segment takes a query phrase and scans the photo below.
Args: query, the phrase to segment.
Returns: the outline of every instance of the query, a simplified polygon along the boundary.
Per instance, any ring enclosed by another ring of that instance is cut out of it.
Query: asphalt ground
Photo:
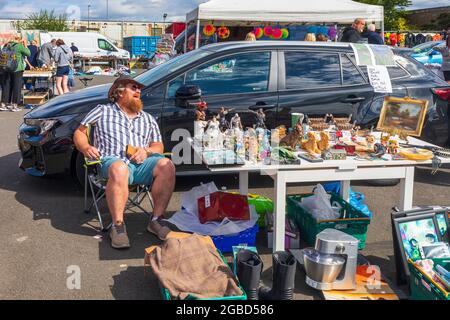
[[[30,177],[18,168],[19,155],[16,136],[26,110],[18,113],[0,112],[0,136],[2,140],[0,147],[0,244],[0,299],[161,299],[159,288],[151,270],[144,268],[144,249],[161,241],[145,231],[148,217],[141,213],[126,213],[127,228],[132,246],[128,251],[118,251],[111,248],[107,236],[98,239],[96,216],[83,213],[83,191],[70,176],[62,175],[43,178]],[[361,252],[372,264],[380,266],[384,276],[394,282],[395,272],[390,217],[391,208],[399,204],[399,186],[387,187],[375,187],[362,182],[351,185],[354,190],[363,193],[373,216],[367,235],[366,249]],[[428,167],[418,167],[415,174],[414,205],[450,205],[450,169],[446,167],[433,176]],[[203,182],[214,181],[219,188],[226,186],[228,190],[238,190],[238,175],[217,176],[177,177],[176,189],[169,206],[169,214],[179,210],[182,193]],[[272,269],[271,250],[267,248],[266,232],[262,229],[257,235],[257,247],[264,263],[262,283],[270,286]],[[295,300],[321,299],[321,294],[305,285],[305,274],[297,269],[296,277]],[[273,198],[273,182],[267,177],[250,175],[250,192]],[[288,194],[298,194],[312,191],[313,184],[288,186]],[[91,85],[112,81],[114,77],[96,77]],[[80,289],[74,288],[73,276],[80,270]],[[231,255],[227,255],[228,262],[232,261]],[[83,86],[77,81],[77,86]]]

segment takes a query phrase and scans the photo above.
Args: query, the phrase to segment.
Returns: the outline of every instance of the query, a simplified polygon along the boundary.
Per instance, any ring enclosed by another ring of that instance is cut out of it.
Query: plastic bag
[[[304,210],[308,212],[317,220],[331,220],[338,219],[340,216],[339,212],[336,212],[332,207],[330,201],[331,197],[325,190],[321,184],[318,184],[314,191],[314,195],[309,197],[303,198],[300,205]]]
[[[193,188],[189,191],[182,194],[182,209],[198,216],[198,205],[197,200],[210,194],[219,191],[214,182],[211,182],[206,184],[202,184],[199,186]]]

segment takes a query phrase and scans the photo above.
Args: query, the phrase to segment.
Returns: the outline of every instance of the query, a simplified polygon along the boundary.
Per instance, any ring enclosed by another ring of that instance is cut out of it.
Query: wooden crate
[[[29,104],[34,105],[40,105],[44,103],[48,100],[49,94],[48,92],[30,92],[26,94],[25,94],[23,98],[24,103],[25,105]]]

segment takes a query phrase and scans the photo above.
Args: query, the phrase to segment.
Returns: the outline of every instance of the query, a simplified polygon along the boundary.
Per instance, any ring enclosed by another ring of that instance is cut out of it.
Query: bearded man
[[[106,192],[106,199],[113,223],[110,232],[111,243],[112,247],[118,249],[129,248],[130,245],[124,221],[124,211],[128,198],[129,190],[128,186],[137,184],[152,185],[151,192],[154,203],[153,214],[146,229],[164,241],[170,229],[159,224],[159,220],[165,212],[173,192],[175,184],[175,168],[172,162],[163,156],[164,149],[158,124],[152,116],[142,110],[141,89],[145,86],[130,77],[124,76],[117,79],[110,88],[108,95],[111,103],[104,105],[99,105],[90,112],[84,119],[74,135],[74,142],[78,150],[88,159],[101,159],[100,175],[107,179]],[[93,146],[89,143],[87,132],[89,124],[95,124]],[[132,146],[136,151],[133,156],[127,157],[127,145]]]

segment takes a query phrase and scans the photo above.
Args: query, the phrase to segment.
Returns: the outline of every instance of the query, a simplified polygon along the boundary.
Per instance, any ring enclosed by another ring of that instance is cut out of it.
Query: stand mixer
[[[317,235],[316,240],[315,249],[305,249],[303,252],[304,265],[306,272],[306,283],[313,288],[320,290],[351,290],[356,288],[356,273],[358,250],[358,240],[351,236],[338,230],[332,229],[326,229]]]

